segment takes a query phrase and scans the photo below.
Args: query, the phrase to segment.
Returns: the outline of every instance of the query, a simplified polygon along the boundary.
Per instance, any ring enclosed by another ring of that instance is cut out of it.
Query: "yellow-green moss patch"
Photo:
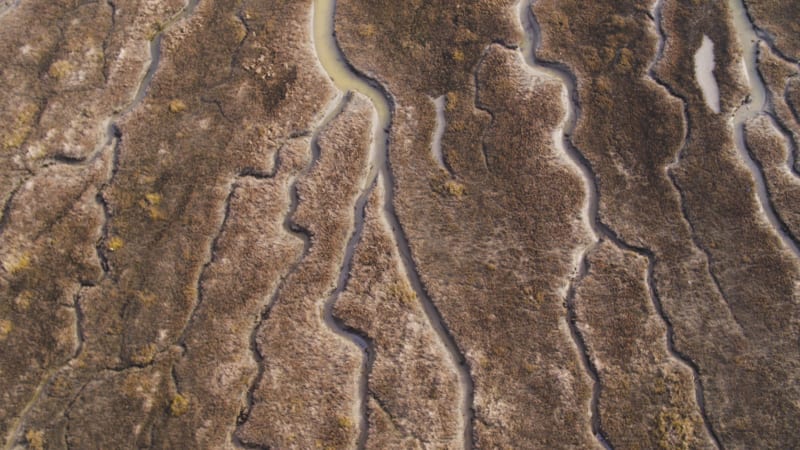
[[[187,108],[187,106],[182,100],[178,99],[174,99],[169,103],[168,107],[169,111],[173,113],[179,113],[185,111]]]
[[[39,430],[35,430],[31,429],[26,432],[25,437],[28,449],[35,450],[43,450],[45,442],[44,435],[43,431]]]
[[[188,412],[189,406],[189,400],[181,394],[176,394],[172,399],[169,410],[171,415],[174,417],[179,417],[183,415]]]
[[[0,320],[0,341],[2,341],[6,339],[12,330],[13,329],[13,325],[11,321],[6,319],[2,319],[4,320]]]
[[[63,79],[69,75],[73,68],[72,64],[68,61],[64,60],[60,60],[53,63],[50,67],[48,71],[48,75],[52,78],[59,80]]]
[[[108,250],[113,252],[118,250],[122,248],[124,246],[124,242],[123,239],[118,236],[115,236],[110,238],[107,244],[107,246]]]
[[[657,419],[657,423],[658,443],[660,448],[673,450],[677,449],[684,450],[689,450],[693,432],[693,424],[691,420],[682,416],[674,410],[664,410],[659,415]]]
[[[10,255],[2,264],[7,273],[12,274],[12,275],[21,271],[29,268],[31,264],[31,257],[27,252],[22,254],[14,255]]]
[[[157,352],[157,347],[154,343],[150,343],[140,348],[131,356],[131,360],[134,364],[143,365],[148,364],[152,362]]]

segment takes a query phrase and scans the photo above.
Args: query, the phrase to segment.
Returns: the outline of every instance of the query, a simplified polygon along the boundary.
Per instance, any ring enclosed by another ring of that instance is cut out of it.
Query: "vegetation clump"
[[[157,347],[154,343],[150,343],[140,348],[131,356],[131,360],[134,364],[141,365],[146,365],[151,363],[154,359],[157,352]]]
[[[376,26],[373,24],[362,24],[358,26],[357,31],[360,36],[364,38],[373,38],[376,34]]]
[[[446,193],[457,198],[460,198],[464,196],[466,192],[466,189],[464,185],[453,180],[449,180],[444,183],[444,188]]]
[[[684,450],[688,450],[692,441],[693,427],[691,420],[682,416],[675,411],[671,410],[664,410],[658,415],[657,422],[658,444],[660,448],[673,450],[675,449]]]
[[[148,211],[150,218],[154,220],[164,220],[166,217],[166,215],[160,206],[162,202],[162,198],[161,194],[157,193],[146,193],[144,199],[139,203],[141,207]]]
[[[187,106],[182,100],[178,99],[173,99],[173,100],[169,102],[168,108],[170,112],[175,113],[179,113],[185,111],[187,108]]]
[[[114,252],[120,249],[124,246],[124,242],[123,239],[118,236],[113,236],[115,237],[110,238],[108,242],[107,247],[109,251]]]
[[[28,448],[32,450],[43,450],[45,442],[44,435],[43,431],[39,430],[35,430],[31,429],[26,432],[25,437],[27,444]]]
[[[0,341],[2,341],[6,339],[12,330],[13,326],[12,322],[6,319],[2,319],[4,320],[0,320]]]
[[[35,117],[39,110],[37,106],[31,103],[22,107],[13,119],[11,126],[7,130],[0,130],[0,136],[2,136],[2,146],[4,150],[20,147],[24,143],[31,131]]]
[[[354,425],[353,421],[349,417],[341,416],[337,418],[337,422],[338,426],[343,429],[350,429],[354,427]]]
[[[440,174],[431,178],[430,181],[430,186],[433,191],[441,195],[446,196],[455,197],[459,199],[466,195],[467,190],[465,185],[457,181],[448,178],[448,175],[443,169]]]
[[[70,62],[65,60],[60,60],[53,63],[50,67],[48,71],[48,75],[53,79],[60,80],[66,77],[72,71],[72,66]]]
[[[408,283],[409,282],[400,282],[391,284],[388,288],[388,292],[391,299],[399,301],[401,304],[408,305],[412,304],[417,298],[416,294]]]
[[[24,290],[15,298],[14,303],[15,310],[19,312],[23,312],[29,309],[34,296],[30,290]]]
[[[446,94],[445,99],[445,107],[446,111],[450,112],[454,112],[457,108],[458,104],[458,97],[456,92],[451,91]]]
[[[31,259],[29,254],[25,253],[18,255],[13,255],[9,258],[3,261],[3,267],[7,273],[11,274],[15,274],[30,267],[31,263]]]
[[[179,417],[183,415],[188,412],[189,406],[189,400],[181,394],[176,394],[172,399],[169,409],[170,414],[174,417]]]
[[[147,35],[147,39],[150,41],[154,40],[159,34],[163,32],[165,28],[165,24],[159,21],[155,22],[156,23],[151,24],[150,30]]]
[[[156,303],[157,298],[156,295],[148,291],[143,292],[137,292],[136,295],[137,300],[144,306],[151,306]]]

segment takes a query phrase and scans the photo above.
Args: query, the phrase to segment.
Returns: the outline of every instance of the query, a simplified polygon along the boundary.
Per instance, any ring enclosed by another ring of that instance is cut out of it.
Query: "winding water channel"
[[[765,113],[768,106],[765,84],[758,71],[758,47],[760,40],[742,0],[729,0],[729,6],[731,11],[734,28],[742,50],[742,61],[749,88],[749,94],[747,99],[736,111],[732,118],[736,148],[742,160],[752,174],[756,187],[757,198],[761,211],[785,246],[793,253],[794,257],[800,259],[800,248],[797,241],[789,234],[788,228],[776,212],[766,185],[765,176],[760,166],[753,158],[746,144],[744,128],[748,120]]]
[[[464,448],[474,447],[472,431],[473,417],[472,405],[474,388],[467,362],[444,323],[438,310],[431,300],[419,277],[407,239],[402,230],[393,206],[394,180],[388,161],[389,135],[392,118],[392,104],[387,93],[375,82],[356,72],[343,55],[335,38],[335,20],[336,0],[314,0],[312,25],[314,45],[320,64],[340,91],[354,91],[364,95],[371,101],[377,116],[374,122],[369,171],[365,184],[355,204],[354,230],[348,242],[336,289],[326,303],[324,313],[325,322],[338,334],[346,336],[367,352],[365,359],[360,390],[361,410],[359,448],[364,448],[367,437],[366,405],[368,397],[367,377],[375,357],[373,348],[367,337],[354,330],[346,330],[332,315],[333,306],[339,295],[345,290],[356,247],[360,240],[364,225],[364,212],[367,201],[377,183],[381,183],[385,193],[383,209],[384,217],[392,230],[393,237],[411,285],[421,303],[431,325],[446,348],[457,373],[461,390],[461,410]]]
[[[149,42],[150,59],[142,69],[142,76],[128,104],[118,112],[113,113],[101,122],[105,132],[100,138],[93,152],[87,157],[79,160],[65,159],[57,159],[58,163],[83,165],[91,163],[101,157],[102,152],[108,147],[113,148],[111,176],[98,188],[101,190],[110,184],[116,172],[117,160],[116,156],[122,135],[117,123],[121,118],[129,113],[143,101],[160,63],[161,57],[161,46],[163,35],[171,26],[187,18],[193,14],[200,0],[189,0],[183,8],[169,20]],[[45,388],[59,372],[60,366],[45,373],[36,389],[8,430],[5,440],[4,450],[10,450],[23,436],[23,427],[31,410],[37,403]],[[105,256],[104,243],[108,238],[108,219],[110,215],[105,202],[99,194],[97,200],[101,202],[105,216],[105,222],[102,227],[103,240],[96,245],[96,252],[105,276],[109,273],[110,268]],[[77,300],[75,304],[78,344],[71,361],[76,359],[83,349],[84,341],[82,329],[83,315]],[[0,11],[0,19],[19,5],[21,0],[16,0]],[[5,209],[9,208],[17,191],[14,191],[9,197]],[[112,9],[112,24],[116,19],[116,6],[109,2]],[[3,211],[2,219],[8,218],[8,211]],[[79,292],[86,286],[81,285]]]
[[[319,159],[319,135],[343,110],[353,92],[367,96],[375,110],[367,176],[353,205],[354,225],[347,242],[335,289],[325,301],[323,316],[325,322],[335,333],[348,339],[365,352],[359,389],[360,448],[364,448],[367,440],[367,421],[368,377],[376,355],[369,337],[345,327],[333,315],[334,304],[347,287],[356,249],[362,237],[366,204],[379,182],[385,191],[383,212],[411,285],[418,297],[430,323],[448,353],[459,379],[464,449],[474,447],[473,425],[474,419],[473,405],[474,387],[467,362],[420,279],[409,245],[394,208],[394,180],[388,155],[393,106],[390,94],[376,82],[357,72],[342,54],[335,37],[336,0],[313,0],[312,37],[319,63],[340,92],[329,104],[322,120],[314,131],[311,140],[312,164]],[[601,425],[598,402],[600,389],[599,375],[578,327],[574,304],[575,288],[587,274],[586,256],[603,240],[608,240],[623,249],[648,257],[648,277],[652,278],[654,257],[649,251],[628,246],[599,220],[597,181],[589,162],[572,144],[571,137],[576,127],[579,109],[576,81],[569,69],[561,65],[536,60],[536,50],[541,39],[539,27],[531,11],[534,0],[519,0],[515,8],[524,33],[519,49],[531,72],[540,77],[558,81],[563,87],[563,103],[566,111],[562,122],[553,132],[553,140],[564,161],[580,173],[586,189],[582,218],[593,240],[577,254],[575,264],[577,271],[566,294],[567,318],[572,338],[580,353],[583,366],[593,381],[591,405],[592,431],[601,446],[611,448]],[[757,68],[757,48],[759,40],[742,0],[729,0],[734,26],[743,50],[743,64],[750,90],[748,101],[738,108],[731,118],[737,150],[753,176],[759,204],[766,219],[789,250],[800,258],[800,249],[773,207],[761,168],[748,151],[744,137],[744,126],[747,121],[765,112],[768,107],[766,89]],[[119,143],[121,133],[116,123],[144,100],[160,61],[163,30],[149,42],[151,61],[144,67],[140,83],[126,106],[103,122],[106,129],[105,139],[88,159],[94,159],[106,146]],[[437,121],[431,145],[432,157],[444,171],[452,172],[442,153],[441,143],[445,128],[445,97],[434,99]],[[697,367],[674,349],[671,326],[661,307],[652,279],[648,279],[652,300],[667,326],[670,353],[693,370],[700,409],[704,408]],[[708,86],[713,79],[713,42],[704,42],[698,62],[705,80],[701,85]],[[41,393],[42,383],[10,432],[6,442],[13,442],[22,432],[21,423]],[[189,0],[185,8],[168,22],[165,29],[193,13],[200,0]],[[0,19],[20,3],[16,0],[0,11]],[[297,192],[293,191],[289,218],[298,201]],[[718,92],[715,101],[709,101],[710,107],[719,113]],[[664,36],[660,35],[658,58],[662,53]],[[660,0],[656,7],[656,22],[660,21]],[[310,244],[304,236],[305,254]],[[292,224],[287,221],[284,226],[291,228]]]
[[[583,181],[586,194],[582,217],[585,229],[590,231],[592,241],[577,254],[575,263],[577,271],[570,283],[565,294],[567,310],[566,320],[569,327],[571,337],[579,352],[582,365],[592,381],[592,392],[590,407],[592,433],[603,448],[611,449],[607,435],[602,428],[599,410],[600,384],[598,371],[591,358],[583,336],[577,326],[577,316],[574,303],[577,287],[588,272],[586,257],[598,245],[603,237],[610,238],[605,229],[601,227],[598,217],[599,202],[595,178],[589,162],[577,150],[571,142],[571,137],[576,127],[578,106],[576,82],[568,68],[552,63],[539,61],[536,57],[536,52],[541,39],[541,32],[537,21],[532,12],[533,0],[519,0],[516,9],[524,34],[519,49],[531,72],[540,77],[557,81],[562,85],[562,102],[566,113],[561,123],[553,132],[553,142],[567,164],[579,172]]]

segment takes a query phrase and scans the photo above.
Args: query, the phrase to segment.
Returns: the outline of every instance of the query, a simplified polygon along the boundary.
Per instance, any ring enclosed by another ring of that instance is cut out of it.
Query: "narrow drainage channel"
[[[93,153],[85,161],[91,161],[99,157],[106,145],[113,148],[111,175],[98,190],[97,200],[102,205],[106,219],[103,227],[102,242],[107,242],[108,236],[108,222],[111,215],[109,208],[104,199],[102,193],[112,182],[118,169],[119,149],[122,138],[122,132],[117,124],[118,120],[132,111],[142,102],[152,82],[161,60],[161,44],[163,35],[171,26],[193,14],[200,0],[189,0],[185,7],[165,24],[162,28],[150,41],[150,61],[138,86],[136,92],[128,105],[120,111],[111,115],[105,120],[106,130],[106,137],[105,142],[99,142]],[[97,252],[101,260],[105,276],[110,270],[102,245],[97,245]],[[112,13],[116,15],[117,9],[113,3],[109,3],[112,7]],[[117,20],[113,16],[112,21]]]
[[[303,242],[303,248],[299,256],[294,260],[286,273],[281,276],[276,286],[259,315],[259,319],[252,329],[249,341],[250,350],[258,369],[248,388],[246,396],[246,407],[241,411],[237,420],[237,428],[245,422],[249,417],[255,402],[254,394],[259,382],[264,378],[265,366],[262,355],[259,349],[258,336],[264,323],[268,320],[270,314],[285,286],[299,269],[311,250],[311,233],[294,222],[293,218],[296,212],[300,201],[297,187],[297,183],[310,172],[317,162],[320,156],[319,137],[322,131],[326,129],[330,122],[341,113],[349,100],[349,96],[338,94],[329,102],[326,109],[311,135],[310,145],[311,151],[311,158],[305,167],[297,174],[290,178],[288,190],[289,198],[289,204],[283,219],[282,226],[286,233],[297,238]],[[276,175],[282,166],[281,156],[284,146],[277,150],[272,176]],[[234,434],[232,440],[237,447],[251,447]]]
[[[783,120],[778,119],[775,110],[775,104],[770,99],[770,94],[761,76],[754,80],[759,86],[751,86],[751,89],[762,89],[766,98],[763,109],[767,112],[767,116],[775,129],[782,134],[787,143],[788,151],[786,163],[791,174],[800,178],[800,171],[796,165],[798,150],[798,144],[792,131],[788,129]],[[745,0],[742,0],[742,7],[745,14],[744,17],[735,18],[735,20],[745,19],[750,25],[757,38],[765,44],[766,48],[785,63],[797,66],[799,62],[793,58],[788,56],[778,48],[773,37],[766,31],[758,27],[750,17]],[[800,123],[800,117],[788,98],[789,83],[787,82],[781,95],[796,122]],[[756,54],[754,68],[758,70],[758,54]],[[759,53],[758,41],[753,48]],[[748,81],[752,84],[751,75],[748,70]],[[789,78],[797,77],[796,73]],[[747,28],[747,23],[743,23],[744,27]]]
[[[560,80],[567,89],[569,105],[568,113],[563,125],[563,136],[556,136],[556,142],[574,164],[579,168],[587,183],[588,201],[586,219],[590,221],[591,229],[597,238],[607,239],[619,248],[647,257],[649,261],[647,279],[651,300],[656,310],[667,328],[667,345],[669,353],[680,362],[692,370],[695,386],[695,395],[706,429],[717,448],[722,448],[706,413],[702,384],[699,377],[699,370],[692,360],[676,350],[672,337],[673,333],[671,323],[663,311],[653,280],[653,269],[655,258],[651,251],[631,246],[622,241],[613,231],[600,221],[598,213],[599,207],[596,179],[587,160],[572,144],[570,140],[576,124],[577,101],[576,84],[568,68],[556,63],[543,63],[536,60],[535,55],[536,47],[541,40],[538,25],[530,7],[534,0],[520,0],[524,4],[519,12],[525,33],[525,39],[520,49],[526,60],[533,70]],[[593,414],[592,422],[598,440],[604,448],[611,448],[607,435],[602,431],[598,408],[599,388],[597,382],[593,394],[591,410]],[[584,352],[584,362],[590,375],[596,381],[597,372],[589,359],[577,328],[572,328],[575,323],[569,322],[576,345]],[[662,56],[665,41],[660,19],[662,0],[657,0],[653,19],[659,31],[659,42],[656,62]],[[585,266],[585,256],[599,242],[596,242],[584,251],[578,266],[578,274],[573,282],[576,286],[584,276],[581,272]],[[568,321],[574,317],[570,298],[568,298]],[[660,81],[651,75],[654,81],[666,88]]]
[[[189,0],[184,8],[163,25],[158,33],[153,36],[149,43],[150,57],[150,62],[139,84],[135,94],[131,102],[120,112],[111,118],[112,121],[127,114],[140,104],[148,91],[160,63],[162,43],[164,33],[174,24],[192,15],[201,0]],[[114,14],[117,12],[117,8],[113,8]]]
[[[462,392],[462,403],[460,407],[462,413],[464,448],[473,448],[473,396],[474,388],[467,362],[445,325],[438,310],[432,302],[420,279],[410,251],[410,247],[398,221],[393,205],[394,181],[388,162],[389,131],[392,119],[392,106],[387,95],[375,82],[356,72],[343,55],[335,38],[335,0],[314,0],[312,26],[313,40],[319,62],[338,88],[343,91],[356,91],[369,98],[378,114],[374,124],[369,173],[355,208],[355,230],[347,246],[345,263],[348,267],[363,228],[365,203],[376,183],[382,182],[385,190],[384,211],[387,220],[393,231],[393,236],[412,286],[421,302],[429,321],[449,353],[453,364],[457,371]],[[329,322],[337,332],[344,333],[359,346],[369,352],[369,344],[360,335],[344,329],[334,322]],[[367,426],[365,414],[366,407],[361,404],[361,436],[359,445],[363,446],[366,440]],[[349,270],[343,270],[344,281],[339,288],[344,289]],[[373,355],[368,355],[364,366],[368,369]],[[330,301],[325,316],[331,313],[334,301]],[[362,392],[361,402],[366,403],[366,392]],[[334,291],[333,296],[339,295]]]
[[[30,400],[23,407],[18,417],[10,422],[7,434],[5,440],[4,450],[11,450],[21,448],[19,445],[22,441],[23,437],[23,429],[25,425],[25,420],[28,414],[38,401],[41,396],[45,391],[44,387],[51,383],[55,376],[59,371],[60,368],[53,368],[43,374],[40,378],[40,382],[32,394]]]
[[[767,105],[766,88],[759,74],[757,63],[759,38],[742,0],[728,0],[731,12],[735,31],[742,48],[743,63],[750,91],[748,96],[748,100],[737,109],[732,119],[734,130],[735,145],[741,158],[751,173],[756,184],[757,197],[762,211],[782,242],[793,254],[796,258],[800,258],[800,250],[796,238],[789,234],[788,228],[776,212],[766,185],[762,168],[752,157],[745,141],[744,126],[748,120],[766,112]]]
[[[114,140],[119,141],[121,138],[121,131],[117,124],[118,120],[129,113],[141,103],[149,89],[155,74],[160,64],[163,35],[172,25],[190,16],[195,10],[200,0],[189,0],[185,7],[168,21],[161,29],[149,42],[150,60],[138,85],[135,93],[129,104],[118,112],[113,114],[105,119],[106,136],[104,142],[100,141],[92,154],[86,158],[88,162],[98,157],[104,147],[112,144],[116,147],[118,143],[114,144]],[[112,8],[112,14],[116,14],[118,10],[113,3],[109,3]],[[116,17],[112,17],[112,21],[116,21]]]
[[[591,359],[584,338],[577,326],[577,316],[574,303],[577,287],[588,273],[587,256],[598,245],[605,234],[598,224],[598,212],[599,204],[594,175],[587,161],[571,144],[570,137],[574,131],[577,119],[577,102],[576,83],[571,77],[567,69],[551,63],[542,63],[536,59],[536,50],[541,40],[540,29],[531,9],[533,4],[533,0],[520,0],[517,5],[518,18],[523,30],[523,39],[519,49],[530,70],[535,74],[544,78],[559,81],[563,87],[562,94],[566,96],[562,100],[566,110],[565,118],[554,131],[553,140],[560,153],[565,156],[565,161],[581,173],[587,194],[583,217],[586,229],[591,230],[593,242],[583,249],[576,262],[577,272],[571,282],[566,293],[567,321],[572,339],[581,356],[581,362],[593,382],[590,404],[592,434],[603,448],[612,449],[608,437],[602,428],[599,407],[600,386],[599,373]]]
[[[535,55],[536,47],[541,40],[539,28],[531,9],[532,0],[521,0],[520,19],[526,34],[520,49],[528,63],[535,72],[557,79],[565,86],[568,93],[568,112],[562,127],[561,136],[555,136],[557,145],[581,171],[587,186],[588,198],[587,211],[585,216],[597,241],[585,249],[578,263],[578,272],[569,289],[567,296],[568,320],[573,338],[582,354],[585,367],[595,383],[591,404],[593,432],[602,446],[607,449],[612,448],[609,438],[602,429],[598,405],[600,389],[597,369],[592,363],[580,332],[575,325],[574,298],[574,288],[586,274],[586,255],[604,238],[623,250],[635,253],[648,259],[647,282],[651,301],[667,329],[666,339],[669,354],[693,371],[696,399],[708,433],[719,449],[719,441],[711,426],[706,413],[702,386],[700,382],[698,369],[693,361],[675,349],[671,322],[664,312],[653,279],[655,255],[648,249],[634,247],[622,241],[615,232],[602,223],[599,217],[599,200],[595,176],[588,161],[572,144],[570,140],[576,125],[578,108],[577,103],[576,83],[568,68],[556,63],[544,63],[536,60]],[[660,25],[660,10],[661,0],[656,3],[654,20],[659,29],[658,57],[663,53],[664,37]]]
[[[686,124],[686,128],[680,150],[676,152],[674,160],[666,166],[669,179],[680,198],[681,212],[683,218],[691,232],[693,245],[705,255],[708,276],[714,284],[718,293],[724,302],[728,303],[720,284],[711,268],[712,258],[707,248],[697,241],[694,228],[688,218],[688,214],[685,208],[684,194],[672,173],[673,169],[679,165],[681,157],[691,133],[691,125],[689,121],[688,104],[686,99],[675,92],[670,85],[661,80],[655,73],[655,67],[663,59],[667,38],[663,25],[663,14],[664,0],[657,0],[653,6],[651,13],[651,19],[654,23],[658,39],[656,56],[648,68],[647,74],[652,81],[660,86],[671,96],[681,102],[683,119]],[[670,355],[690,369],[693,376],[695,392],[695,398],[706,430],[716,448],[720,449],[724,448],[711,423],[706,407],[704,390],[700,376],[700,369],[696,362],[687,355],[677,349],[674,342],[674,329],[671,321],[665,312],[657,291],[654,276],[654,266],[655,260],[651,259],[648,269],[648,286],[652,300],[657,312],[667,328],[667,345]]]
[[[278,283],[260,313],[257,321],[252,328],[249,340],[249,347],[252,356],[257,365],[257,371],[256,376],[252,378],[246,394],[246,407],[240,410],[237,420],[237,430],[249,417],[255,402],[255,392],[261,379],[263,379],[265,371],[265,366],[262,355],[259,349],[258,336],[263,325],[268,319],[271,312],[287,282],[297,271],[308,254],[311,246],[309,233],[292,222],[299,200],[296,187],[298,176],[292,176],[289,182],[289,204],[282,225],[285,232],[297,238],[303,242],[303,248],[300,254],[292,263],[288,271],[278,279]],[[235,446],[249,448],[253,446],[241,441],[235,432],[231,438]],[[275,174],[280,170],[280,153],[276,158]],[[314,163],[313,158],[303,172],[307,171]]]
[[[391,122],[391,106],[389,100],[373,82],[356,73],[344,56],[338,46],[335,36],[335,0],[313,0],[313,12],[312,35],[317,57],[323,69],[331,79],[340,91],[351,91],[358,92],[369,98],[378,114],[378,120],[374,123],[373,138],[373,143],[370,156],[370,169],[366,184],[362,189],[368,189],[381,167],[385,165],[387,154],[388,133]]]
[[[116,123],[119,118],[128,113],[141,102],[151,82],[160,61],[160,51],[161,37],[168,27],[192,14],[200,0],[190,0],[184,9],[173,17],[168,24],[150,43],[151,60],[139,85],[136,94],[129,105],[120,112],[106,119],[106,138],[105,143],[99,143],[93,154],[83,161],[77,163],[92,161],[99,157],[102,150],[107,145],[113,147],[111,176],[98,190],[98,200],[104,209],[105,221],[102,227],[102,243],[108,240],[108,220],[110,216],[109,209],[99,192],[111,183],[117,168],[117,153],[121,138],[121,133]],[[44,375],[41,382],[26,405],[14,421],[7,434],[6,439],[5,449],[9,449],[21,439],[23,427],[30,411],[39,399],[45,385],[51,381],[61,367],[50,370]],[[97,245],[96,250],[103,272],[103,277],[108,276],[110,269],[101,244]],[[0,231],[2,231],[4,224],[7,219],[10,206],[16,192],[15,190],[9,197],[3,211],[3,215],[0,219]],[[16,0],[13,4],[0,12],[0,19],[8,12],[19,5],[20,0]],[[76,313],[78,315],[80,329],[81,314],[76,303]],[[80,347],[72,359],[78,355],[82,349],[83,341],[81,340]]]
[[[161,29],[150,41],[150,46],[151,61],[139,85],[136,93],[132,101],[118,116],[125,115],[136,107],[144,98],[152,82],[154,76],[160,64],[162,43],[164,33],[174,24],[192,15],[201,0],[189,0],[185,7],[165,24],[161,28]]]
[[[340,296],[347,288],[356,250],[363,234],[366,207],[371,193],[375,186],[374,178],[373,183],[359,194],[356,200],[354,208],[354,228],[347,243],[343,260],[335,289],[324,303],[323,312],[324,321],[335,333],[350,340],[360,348],[365,354],[362,362],[358,388],[358,396],[360,400],[356,412],[359,417],[359,434],[356,448],[365,449],[368,437],[367,407],[369,395],[368,377],[373,366],[376,355],[374,344],[370,338],[358,330],[348,327],[333,315],[333,309]]]

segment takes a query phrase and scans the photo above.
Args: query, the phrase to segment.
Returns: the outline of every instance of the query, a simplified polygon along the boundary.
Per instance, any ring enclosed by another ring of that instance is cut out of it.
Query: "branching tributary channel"
[[[765,182],[765,176],[760,165],[752,157],[746,143],[744,128],[747,121],[761,114],[765,114],[768,107],[766,88],[758,70],[758,46],[760,39],[750,18],[742,0],[729,0],[729,6],[732,14],[733,24],[742,49],[742,57],[749,87],[749,93],[747,101],[736,110],[733,120],[735,144],[740,155],[752,174],[755,182],[758,199],[765,216],[787,248],[793,253],[795,257],[800,258],[800,249],[796,240],[798,236],[791,236],[786,225],[775,210]]]
[[[569,68],[559,63],[545,62],[536,59],[536,50],[541,40],[540,30],[531,8],[534,0],[520,0],[518,7],[519,18],[525,32],[520,50],[532,71],[538,75],[559,81],[565,87],[567,98],[563,101],[568,113],[560,127],[554,131],[554,141],[557,147],[581,173],[584,179],[587,191],[587,199],[584,216],[593,235],[594,242],[584,249],[578,262],[578,271],[568,290],[566,301],[568,312],[567,319],[572,337],[582,356],[583,365],[594,382],[591,402],[592,430],[601,445],[605,448],[611,448],[611,443],[601,424],[599,406],[600,387],[599,373],[589,354],[585,341],[576,323],[577,317],[574,304],[576,288],[587,274],[588,269],[586,259],[587,255],[603,240],[607,240],[623,250],[635,253],[648,259],[647,283],[651,300],[655,309],[667,328],[667,347],[671,356],[692,370],[695,380],[695,390],[696,398],[708,432],[718,445],[718,440],[710,426],[706,413],[702,386],[699,380],[699,371],[694,362],[675,348],[671,322],[664,311],[653,280],[655,257],[652,251],[627,244],[611,229],[599,219],[599,197],[596,176],[589,161],[572,144],[571,137],[576,127],[579,108],[576,79]]]
[[[577,269],[577,273],[571,283],[566,294],[567,320],[572,338],[579,351],[583,365],[593,382],[591,405],[591,420],[592,432],[600,444],[607,449],[611,448],[608,437],[601,427],[598,403],[600,394],[600,384],[598,371],[591,359],[584,338],[577,326],[577,319],[574,302],[576,293],[576,288],[587,274],[586,256],[599,244],[601,236],[615,242],[613,236],[600,226],[598,218],[598,200],[596,182],[589,163],[572,145],[570,138],[575,128],[577,119],[577,99],[576,84],[568,68],[556,64],[540,62],[536,58],[536,50],[541,40],[540,29],[532,11],[533,0],[520,0],[516,6],[519,20],[524,32],[523,39],[519,49],[530,70],[538,76],[560,82],[563,86],[562,101],[567,113],[560,125],[554,130],[553,141],[557,148],[582,175],[587,193],[583,216],[586,228],[591,230],[593,242],[581,251]]]
[[[196,8],[200,0],[189,0],[184,8],[170,19],[149,42],[150,60],[131,100],[122,110],[107,117],[103,123],[106,133],[101,138],[93,152],[86,158],[75,160],[68,158],[55,158],[57,162],[73,165],[88,165],[100,157],[103,150],[109,146],[113,148],[111,175],[99,189],[101,191],[111,183],[117,169],[117,154],[122,136],[116,121],[129,113],[141,103],[149,88],[160,62],[163,33],[174,24],[190,16]],[[21,439],[27,416],[38,401],[46,386],[54,379],[60,368],[49,370],[43,377],[40,383],[9,429],[5,441],[5,449],[9,449]],[[102,228],[103,240],[95,247],[104,276],[108,276],[110,269],[105,253],[104,244],[108,239],[108,221],[110,217],[109,208],[102,195],[98,193],[97,199],[103,207],[106,220]],[[71,360],[76,359],[82,350],[84,343],[82,328],[83,314],[76,299],[75,306],[78,335],[78,346]],[[20,0],[16,0],[4,9],[0,11],[0,18],[19,5]],[[107,1],[112,10],[112,25],[116,20],[117,6],[111,1]],[[9,198],[5,207],[9,209],[16,192],[15,190]],[[93,284],[82,283],[75,298],[79,296],[82,289]],[[0,225],[8,216],[8,211],[4,209]],[[73,398],[77,398],[77,393]]]
[[[700,378],[700,370],[698,364],[686,354],[676,348],[674,341],[674,329],[670,320],[664,311],[655,287],[653,271],[655,260],[651,259],[648,269],[649,287],[653,303],[667,328],[667,344],[670,355],[688,367],[692,371],[695,390],[695,396],[705,428],[716,448],[723,448],[720,440],[712,425],[706,408],[704,388]],[[671,171],[680,164],[681,156],[689,139],[690,125],[687,99],[676,93],[670,85],[657,76],[655,68],[664,57],[666,48],[667,36],[662,22],[663,16],[664,0],[657,0],[654,4],[651,13],[651,18],[658,36],[656,55],[648,69],[648,75],[651,80],[663,88],[669,95],[683,103],[683,117],[687,127],[681,150],[676,152],[674,160],[667,167],[667,173],[673,186],[683,199],[683,194]],[[715,285],[719,294],[724,298],[724,294],[714,273],[710,268],[711,256],[707,248],[698,242],[682,200],[682,210],[683,218],[692,230],[692,240],[695,246],[706,255],[708,275]]]
[[[444,323],[438,310],[432,302],[422,283],[411,255],[410,247],[400,225],[393,206],[394,181],[388,159],[389,131],[392,119],[392,104],[387,93],[378,83],[356,72],[343,55],[335,38],[334,28],[336,4],[335,0],[314,0],[312,22],[314,46],[320,63],[340,91],[356,91],[368,97],[377,112],[374,128],[368,176],[355,205],[355,220],[353,233],[348,241],[336,288],[325,305],[325,321],[337,334],[345,335],[367,352],[364,363],[360,388],[361,410],[359,448],[364,448],[368,433],[366,415],[368,392],[368,375],[375,357],[374,348],[367,337],[354,330],[345,329],[332,315],[333,306],[339,295],[345,290],[356,247],[360,240],[364,225],[365,205],[377,183],[382,183],[385,193],[383,209],[387,222],[392,228],[394,240],[412,286],[423,307],[430,323],[447,349],[457,373],[461,390],[464,448],[473,448],[473,397],[474,387],[467,362]]]

